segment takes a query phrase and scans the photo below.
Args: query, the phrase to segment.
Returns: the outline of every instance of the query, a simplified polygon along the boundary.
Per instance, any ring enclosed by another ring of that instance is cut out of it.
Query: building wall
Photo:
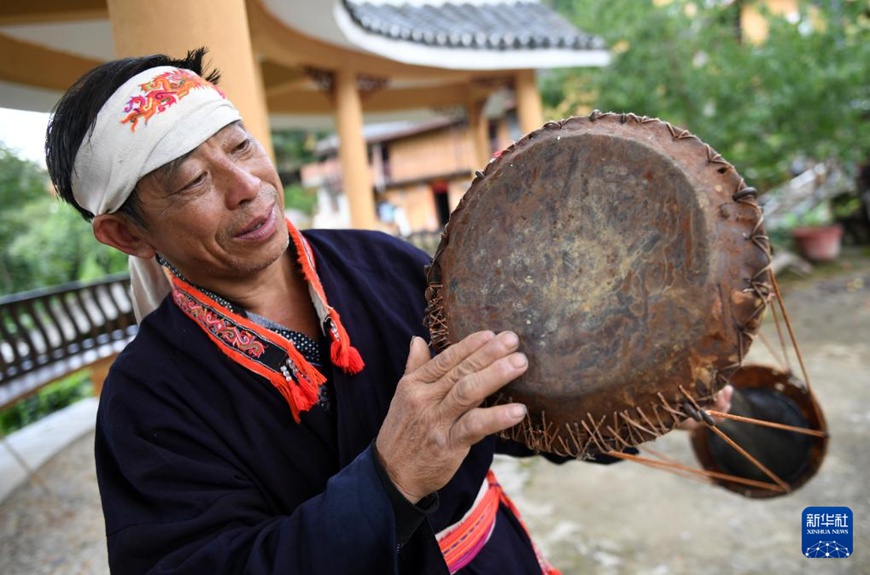
[[[390,139],[369,145],[370,164],[379,167],[380,162],[372,160],[372,155],[382,148],[388,150],[388,163],[383,166],[385,177],[372,173],[377,190],[376,199],[379,209],[379,224],[382,231],[403,235],[414,232],[438,230],[441,226],[439,219],[436,198],[431,184],[446,179],[448,204],[451,211],[456,208],[472,181],[474,172],[486,168],[476,164],[470,132],[466,124],[457,124]],[[314,227],[335,227],[350,226],[349,217],[341,202],[340,164],[334,154],[317,162],[303,166],[300,171],[302,186],[318,188],[319,213],[314,220]],[[500,120],[495,127],[496,138],[491,142],[491,152],[500,150],[510,144],[512,131],[505,120]]]
[[[438,177],[450,173],[472,169],[472,146],[467,126],[463,125],[451,126],[383,143],[389,148],[391,181],[400,181],[416,179],[423,177]]]

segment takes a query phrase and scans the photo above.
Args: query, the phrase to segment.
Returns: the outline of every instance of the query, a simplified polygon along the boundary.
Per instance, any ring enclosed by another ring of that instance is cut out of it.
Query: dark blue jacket
[[[329,438],[295,422],[283,397],[263,378],[248,371],[221,354],[198,327],[168,299],[142,322],[138,335],[113,364],[102,393],[96,435],[97,470],[107,529],[109,560],[113,573],[275,574],[446,574],[433,534],[456,521],[467,511],[492,461],[496,440],[488,439],[475,446],[454,479],[439,492],[439,506],[398,552],[392,506],[375,468],[371,447],[403,372],[412,335],[429,338],[423,323],[426,255],[403,241],[373,231],[306,231],[330,305],[334,306],[367,365],[361,374],[349,377],[336,369],[332,375],[337,423],[335,435]],[[502,509],[493,538],[477,559],[463,573],[532,574],[536,562],[526,535],[513,516]]]

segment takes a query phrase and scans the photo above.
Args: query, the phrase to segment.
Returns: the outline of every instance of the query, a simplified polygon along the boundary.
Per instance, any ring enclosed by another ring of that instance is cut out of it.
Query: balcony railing
[[[122,274],[91,282],[75,282],[47,289],[36,290],[0,298],[0,408],[33,393],[43,386],[77,370],[111,360],[135,335],[137,328],[130,297],[130,281],[128,275]]]

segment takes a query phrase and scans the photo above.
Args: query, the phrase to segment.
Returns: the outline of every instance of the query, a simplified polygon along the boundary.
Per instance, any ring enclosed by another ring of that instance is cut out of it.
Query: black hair
[[[77,203],[73,195],[72,184],[72,174],[75,158],[83,141],[96,122],[97,116],[102,107],[115,91],[129,79],[150,68],[161,66],[172,66],[192,71],[209,81],[216,84],[219,80],[219,70],[214,70],[205,76],[203,63],[207,48],[199,48],[188,52],[185,58],[177,59],[161,54],[115,60],[102,64],[80,77],[65,93],[54,107],[47,129],[45,146],[46,164],[53,184],[60,198],[73,206],[89,222],[95,215]],[[144,227],[138,196],[135,190],[117,211],[127,216],[139,225]]]

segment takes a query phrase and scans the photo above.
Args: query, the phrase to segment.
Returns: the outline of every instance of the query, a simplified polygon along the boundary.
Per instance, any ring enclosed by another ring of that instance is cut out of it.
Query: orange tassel
[[[289,234],[296,248],[298,260],[306,280],[313,289],[322,305],[319,309],[326,309],[326,317],[320,317],[332,341],[330,348],[330,355],[333,364],[349,375],[359,374],[365,366],[364,362],[358,350],[351,346],[349,337],[340,319],[338,312],[327,303],[326,295],[315,269],[315,262],[304,238],[288,219],[287,224]]]
[[[332,363],[337,366],[350,375],[354,375],[360,372],[365,366],[361,356],[357,349],[350,345],[349,337],[340,319],[338,312],[331,308],[327,320],[332,341],[330,350]]]
[[[331,357],[333,364],[337,366],[350,375],[354,375],[360,372],[365,366],[361,356],[357,349],[343,342],[333,340],[331,347]]]
[[[294,420],[298,423],[300,419],[299,414],[312,408],[317,402],[319,398],[319,388],[327,380],[321,373],[306,363],[303,357],[293,350],[290,361],[294,363],[299,370],[296,375],[288,380],[280,376],[273,378],[273,383],[290,405]]]

